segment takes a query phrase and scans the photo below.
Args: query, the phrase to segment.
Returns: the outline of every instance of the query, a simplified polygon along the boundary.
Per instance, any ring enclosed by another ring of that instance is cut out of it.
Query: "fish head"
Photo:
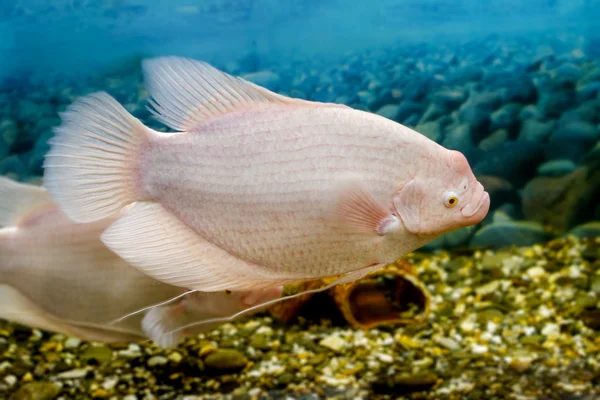
[[[425,238],[432,238],[456,229],[476,224],[482,221],[489,211],[490,201],[489,195],[474,175],[465,156],[459,151],[443,149],[443,151],[428,156],[426,166],[418,171],[394,196],[393,202],[395,210],[408,232],[417,236]]]

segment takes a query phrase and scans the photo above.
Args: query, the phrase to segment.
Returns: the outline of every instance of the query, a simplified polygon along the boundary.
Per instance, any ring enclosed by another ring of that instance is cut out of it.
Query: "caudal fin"
[[[95,221],[112,216],[127,204],[136,201],[137,160],[141,144],[147,140],[150,130],[123,108],[116,100],[106,93],[97,92],[78,99],[61,115],[62,124],[55,129],[55,136],[49,142],[51,147],[44,161],[44,185],[60,208],[73,221],[82,223]]]
[[[39,186],[17,182],[6,177],[0,176],[0,227],[6,227],[17,226],[21,220],[34,211],[39,208],[52,203],[51,195],[43,188]]]

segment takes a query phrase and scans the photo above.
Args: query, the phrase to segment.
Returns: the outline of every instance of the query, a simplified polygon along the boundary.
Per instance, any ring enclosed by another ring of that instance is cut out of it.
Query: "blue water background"
[[[139,62],[145,57],[168,55],[186,56],[207,61],[230,73],[243,76],[282,94],[320,101],[333,101],[378,113],[416,129],[447,147],[462,151],[492,196],[492,210],[483,224],[454,232],[435,242],[431,248],[465,245],[528,245],[569,233],[599,235],[600,225],[600,133],[600,0],[508,0],[489,2],[474,0],[302,0],[236,0],[174,1],[106,0],[0,1],[0,173],[23,181],[42,175],[42,162],[53,127],[59,124],[58,114],[79,95],[105,89],[145,123],[154,124],[147,112]]]

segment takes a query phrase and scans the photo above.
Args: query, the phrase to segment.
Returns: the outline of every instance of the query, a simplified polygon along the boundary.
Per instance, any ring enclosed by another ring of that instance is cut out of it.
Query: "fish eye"
[[[445,195],[444,204],[447,208],[451,208],[456,206],[458,204],[459,200],[458,196],[455,192],[451,191],[452,192],[449,192]]]

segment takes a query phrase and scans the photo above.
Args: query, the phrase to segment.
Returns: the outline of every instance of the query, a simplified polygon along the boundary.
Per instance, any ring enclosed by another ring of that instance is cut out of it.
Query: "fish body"
[[[117,254],[151,277],[174,285],[205,291],[250,289],[350,273],[357,278],[404,255],[450,230],[480,222],[489,210],[489,198],[461,153],[449,150],[410,129],[380,116],[343,106],[288,98],[226,74],[198,61],[168,57],[144,61],[144,70],[156,117],[179,132],[161,133],[144,126],[106,93],[98,93],[79,99],[66,112],[45,161],[45,185],[66,214],[75,221],[92,222],[133,203],[132,207],[102,234],[102,241]]]
[[[187,290],[153,279],[132,267],[104,245],[100,239],[101,233],[117,219],[119,215],[90,223],[75,223],[62,212],[43,188],[15,182],[0,176],[0,249],[0,299],[2,304],[0,317],[35,327],[62,332],[92,340],[125,341],[148,337],[167,347],[177,344],[184,335],[193,334],[216,326],[216,324],[163,337],[166,332],[161,329],[174,329],[191,322],[233,314],[259,301],[265,301],[281,295],[275,289],[264,293],[245,292],[191,293],[184,296]],[[155,307],[114,323],[124,315],[183,296],[171,304]]]

